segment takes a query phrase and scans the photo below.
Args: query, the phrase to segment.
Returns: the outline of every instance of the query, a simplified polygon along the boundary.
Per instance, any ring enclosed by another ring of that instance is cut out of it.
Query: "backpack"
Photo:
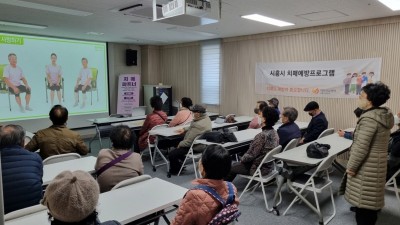
[[[212,219],[208,224],[209,225],[220,225],[229,224],[234,221],[237,221],[237,219],[241,214],[236,204],[233,204],[235,199],[235,197],[232,183],[228,182],[226,182],[228,186],[229,193],[226,202],[223,199],[216,191],[215,189],[210,187],[206,185],[198,185],[192,189],[202,190],[209,194],[210,195],[215,199],[221,203],[222,207],[222,208]]]

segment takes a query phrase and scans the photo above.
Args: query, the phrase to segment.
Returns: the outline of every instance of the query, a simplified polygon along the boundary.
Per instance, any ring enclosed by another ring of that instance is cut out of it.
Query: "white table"
[[[212,121],[212,129],[218,129],[222,128],[235,126],[239,126],[247,124],[248,125],[251,121],[253,118],[254,117],[244,116],[238,116],[234,118],[237,121],[234,123],[223,123],[219,124],[214,122],[216,121]]]
[[[322,162],[325,158],[320,159],[310,158],[307,156],[306,149],[312,142],[311,142],[275,155],[274,158],[280,159],[288,163],[295,164],[301,166],[315,166]],[[332,147],[329,150],[329,156],[336,155],[340,154],[349,149],[353,141],[339,136],[337,133],[332,134],[316,140],[316,142],[324,144],[328,144]],[[287,182],[288,188],[297,196],[311,209],[320,217],[320,221],[324,221],[323,220],[322,214],[306,199],[291,185],[291,182]],[[279,176],[278,179],[278,187],[275,194],[274,201],[274,210],[278,212],[276,202],[278,196],[280,191],[283,184],[284,179]]]
[[[66,170],[74,171],[78,170],[82,170],[90,173],[94,173],[95,171],[95,165],[97,158],[93,156],[89,156],[87,157],[82,157],[84,158],[70,160],[56,163],[52,164],[44,165],[43,170],[43,185],[47,185],[60,173]]]
[[[300,165],[318,165],[323,159],[310,158],[307,156],[306,149],[311,142],[306,144],[305,144],[284,152],[275,155],[274,157],[282,160],[286,162],[295,164]],[[342,153],[348,149],[352,145],[352,140],[341,137],[336,133],[324,137],[312,142],[316,142],[324,144],[328,144],[332,147],[329,150],[329,156],[333,155],[337,155]]]
[[[169,137],[178,136],[178,133],[177,135],[176,130],[190,126],[190,124],[188,124],[183,126],[171,127],[163,128],[152,131],[149,132],[150,135],[156,135],[164,137]],[[250,122],[252,118],[253,117],[243,116],[239,116],[234,118],[238,122],[232,123],[226,123],[218,124],[213,121],[212,122],[212,129],[219,129],[227,127],[235,126],[239,126]]]
[[[101,133],[101,129],[100,127],[111,125],[114,123],[118,123],[130,121],[140,120],[144,120],[146,117],[146,115],[142,115],[144,116],[125,117],[117,118],[119,117],[110,117],[102,118],[88,119],[88,121],[92,122],[95,126],[96,132],[95,136],[90,140],[89,145],[89,152],[91,152],[91,145],[94,140],[98,137],[100,145],[100,148],[102,148]]]
[[[178,205],[188,189],[179,186],[158,178],[153,178],[148,180],[118,189],[100,194],[99,203],[97,209],[100,221],[116,220],[122,224],[126,224],[156,212]],[[47,209],[39,212],[5,222],[6,225],[47,225],[51,223],[48,220]]]

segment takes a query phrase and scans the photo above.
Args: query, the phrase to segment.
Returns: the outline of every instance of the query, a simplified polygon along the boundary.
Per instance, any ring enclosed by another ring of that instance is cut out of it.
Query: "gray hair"
[[[293,107],[284,107],[284,111],[283,111],[282,115],[288,118],[289,122],[293,122],[297,119],[298,115],[298,111]]]
[[[10,124],[11,125],[7,125],[0,128],[0,149],[4,148],[11,145],[22,145],[24,142],[25,135],[25,131],[22,126]]]

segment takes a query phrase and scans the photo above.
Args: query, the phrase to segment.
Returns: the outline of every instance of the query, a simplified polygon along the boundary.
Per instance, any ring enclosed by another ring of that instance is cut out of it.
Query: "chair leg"
[[[196,164],[194,157],[192,157],[192,161],[194,169],[196,180],[198,178]]]
[[[400,190],[398,188],[396,179],[394,179],[393,184],[395,189],[395,193],[398,201],[399,207],[399,211],[400,209],[400,199],[399,192]]]
[[[94,91],[90,91],[91,95],[91,106],[92,104],[92,92]]]
[[[177,175],[178,176],[180,176],[180,174],[183,168],[184,167],[188,157],[189,152],[188,154],[187,152],[185,159],[182,164],[180,169]]]
[[[249,181],[247,184],[239,197],[239,201],[243,195],[247,190],[249,187],[251,183],[254,179],[254,174],[253,176]]]
[[[11,112],[11,103],[10,96],[10,92],[8,92],[9,108]]]
[[[272,208],[269,208],[266,195],[265,193],[265,189],[264,184],[263,182],[259,182],[261,183],[261,186],[263,194],[265,205],[266,209],[268,212],[272,211]]]

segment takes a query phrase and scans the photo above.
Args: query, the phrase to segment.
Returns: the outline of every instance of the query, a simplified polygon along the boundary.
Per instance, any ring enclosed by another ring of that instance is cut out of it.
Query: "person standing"
[[[54,104],[54,92],[57,91],[57,95],[59,104],[61,104],[61,94],[60,89],[64,87],[61,87],[62,75],[62,70],[60,65],[57,65],[57,56],[54,52],[51,55],[51,64],[47,65],[46,66],[46,70],[47,84],[49,89],[51,90],[50,93],[51,106],[55,105]]]
[[[4,80],[8,87],[9,92],[15,96],[16,101],[19,106],[21,112],[25,112],[25,110],[32,111],[33,109],[29,106],[31,95],[31,89],[23,73],[22,69],[18,66],[17,65],[17,57],[15,53],[11,53],[8,55],[8,59],[10,64],[5,67],[3,74]],[[25,109],[22,105],[21,99],[20,97],[20,93],[24,93],[25,92],[26,93],[25,98],[26,104]],[[21,84],[21,80],[22,81],[24,85]]]
[[[354,132],[353,143],[350,149],[350,155],[346,171],[347,177],[344,178],[341,187],[341,192],[349,203],[355,207],[356,219],[357,225],[374,225],[377,220],[377,212],[384,207],[384,190],[386,181],[387,163],[387,151],[390,135],[390,130],[394,124],[394,117],[389,108],[381,107],[390,97],[390,90],[386,84],[380,83],[367,84],[361,91],[358,102],[360,108],[364,111],[358,120],[357,125]]]

